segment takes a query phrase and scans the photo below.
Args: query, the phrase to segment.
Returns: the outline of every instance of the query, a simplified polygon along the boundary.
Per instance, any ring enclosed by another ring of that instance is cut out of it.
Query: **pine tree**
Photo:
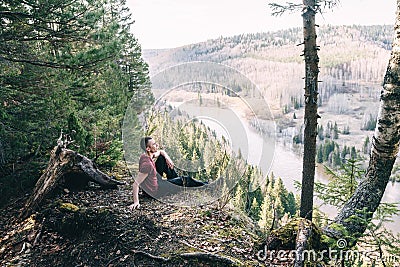
[[[325,166],[325,171],[331,178],[327,184],[321,183],[317,183],[316,190],[316,196],[321,199],[324,203],[329,204],[341,208],[351,196],[354,192],[356,188],[358,183],[361,179],[364,171],[360,168],[360,162],[354,159],[350,159],[344,164],[342,164],[337,172],[334,171]]]
[[[327,138],[331,138],[331,129],[332,131],[331,127],[331,123],[329,122],[328,121],[325,132],[325,137]]]
[[[320,139],[321,141],[324,140],[325,136],[324,138],[324,130],[322,124],[320,127],[318,124],[317,129],[319,141]]]
[[[338,127],[336,122],[335,122],[333,130],[333,139],[337,139],[339,138],[339,134],[338,136],[339,132]]]
[[[275,182],[275,178],[273,172],[268,176],[268,181],[265,194],[268,195],[272,195]]]
[[[91,145],[90,143],[90,139],[91,139],[88,133],[83,127],[81,122],[74,113],[71,113],[68,118],[67,125],[67,130],[73,140],[77,143],[79,147],[79,151],[85,151],[87,147]]]
[[[357,154],[356,149],[353,145],[351,148],[350,155],[351,159],[356,159],[357,158]]]
[[[324,159],[323,152],[323,146],[321,143],[318,147],[317,152],[317,163],[323,163]]]
[[[267,195],[266,195],[262,203],[259,218],[260,218],[258,222],[259,225],[261,229],[265,230],[263,231],[268,231],[272,229],[272,224],[274,216],[274,210],[273,205],[269,196]]]
[[[293,193],[291,192],[289,192],[285,198],[284,205],[283,203],[285,212],[289,214],[290,216],[294,216],[298,210],[298,205],[297,205],[295,197]]]
[[[370,152],[370,141],[369,136],[367,136],[363,144],[363,153],[365,154],[369,154]]]
[[[260,205],[256,197],[254,197],[251,203],[251,207],[249,212],[249,216],[255,220],[256,222],[257,220],[258,222],[261,209]]]
[[[287,193],[287,191],[284,186],[282,180],[279,176],[274,184],[272,196],[275,201],[274,205],[277,219],[278,220],[283,216],[285,212],[284,205],[286,201]]]
[[[233,200],[233,206],[239,210],[240,210],[244,211],[245,207],[244,192],[240,184],[237,185],[237,186]]]
[[[343,161],[346,157],[346,156],[349,152],[348,147],[345,145],[341,153],[341,157]]]

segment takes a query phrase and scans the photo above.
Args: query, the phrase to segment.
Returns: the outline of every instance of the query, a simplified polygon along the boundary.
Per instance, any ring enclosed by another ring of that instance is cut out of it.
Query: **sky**
[[[171,48],[204,41],[222,36],[226,37],[244,33],[257,33],[302,26],[302,18],[300,13],[286,14],[280,17],[273,17],[268,6],[269,2],[283,3],[288,2],[302,2],[298,0],[200,0],[127,0],[127,4],[131,11],[135,22],[132,29],[143,49]],[[396,0],[341,0],[338,6],[331,10],[327,10],[323,15],[318,15],[315,22],[320,25],[328,24],[335,25],[354,25],[395,24]]]

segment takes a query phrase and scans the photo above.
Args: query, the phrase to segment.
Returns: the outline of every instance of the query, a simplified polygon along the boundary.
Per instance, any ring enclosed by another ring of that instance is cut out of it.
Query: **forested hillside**
[[[283,106],[290,103],[291,97],[300,97],[301,91],[299,87],[302,83],[301,79],[303,75],[302,52],[302,31],[300,27],[286,30],[271,32],[239,35],[231,37],[223,37],[204,42],[171,49],[159,50],[145,50],[143,54],[150,67],[150,73],[154,74],[175,64],[193,61],[211,61],[229,65],[241,71],[260,87],[273,106]],[[332,94],[343,91],[343,85],[356,83],[347,88],[347,92],[359,83],[370,82],[375,85],[381,81],[385,70],[391,47],[393,36],[392,26],[323,26],[318,28],[318,38],[321,73],[321,101],[327,101]]]

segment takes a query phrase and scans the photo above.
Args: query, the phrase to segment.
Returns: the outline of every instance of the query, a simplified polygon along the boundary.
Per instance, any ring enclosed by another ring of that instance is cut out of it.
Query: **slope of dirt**
[[[150,198],[141,198],[141,206],[139,210],[129,211],[128,206],[132,199],[130,186],[120,186],[118,190],[101,190],[92,186],[85,190],[74,192],[63,190],[52,198],[45,201],[35,214],[20,223],[15,219],[26,198],[15,200],[0,212],[0,266],[7,266],[264,266],[262,262],[257,261],[257,252],[262,238],[251,220],[246,217],[227,210],[219,211],[212,206],[194,207],[178,207],[166,204]],[[132,183],[131,178],[125,178],[128,184]]]

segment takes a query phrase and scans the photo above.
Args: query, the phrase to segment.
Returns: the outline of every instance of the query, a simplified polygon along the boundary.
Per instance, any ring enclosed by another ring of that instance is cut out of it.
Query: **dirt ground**
[[[127,208],[132,202],[130,185],[120,186],[118,190],[103,190],[93,186],[77,192],[71,192],[65,189],[45,201],[32,216],[22,222],[17,220],[18,213],[28,196],[13,201],[0,211],[0,266],[7,266],[205,266],[264,266],[256,259],[262,237],[253,224],[246,216],[240,215],[228,209],[218,210],[212,205],[197,207],[178,207],[169,205],[147,197],[141,199],[141,209],[131,211]],[[131,178],[126,178],[127,184],[131,183]]]

